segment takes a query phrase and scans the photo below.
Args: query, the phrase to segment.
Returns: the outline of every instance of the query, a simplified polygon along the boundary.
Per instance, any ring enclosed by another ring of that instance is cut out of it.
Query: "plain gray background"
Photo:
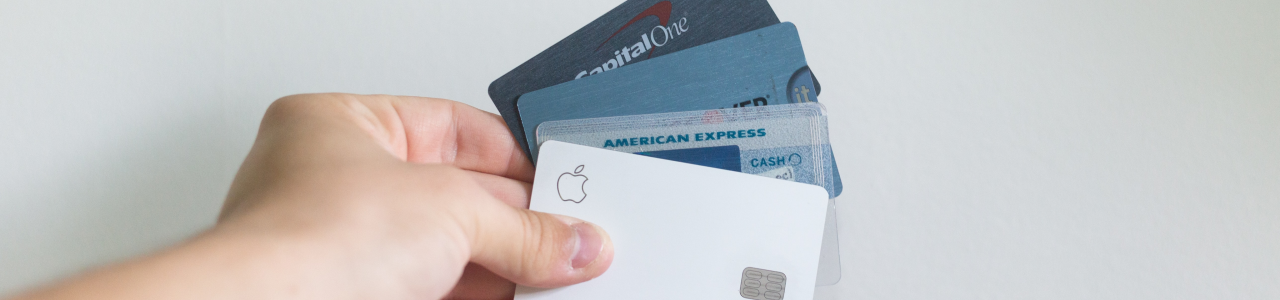
[[[833,144],[846,182],[839,215],[844,278],[839,285],[820,289],[818,294],[853,299],[1280,299],[1280,1],[988,0],[857,0],[853,1],[774,1],[779,17],[798,25],[810,63],[825,87],[821,100],[830,108]],[[0,295],[169,245],[211,226],[231,178],[251,144],[264,108],[277,97],[307,92],[385,93],[449,98],[494,111],[485,91],[489,82],[619,3],[615,1],[109,1],[1,0],[0,5]]]

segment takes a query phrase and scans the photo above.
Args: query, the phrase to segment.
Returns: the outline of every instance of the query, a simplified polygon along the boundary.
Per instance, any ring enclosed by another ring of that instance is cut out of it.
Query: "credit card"
[[[636,154],[692,164],[737,172],[741,172],[741,153],[740,148],[736,145],[682,149],[651,151],[633,152]]]
[[[523,94],[559,84],[629,66],[636,63],[779,23],[778,18],[766,0],[629,0],[621,4],[491,83],[488,90],[489,95],[517,141],[528,154],[529,150],[517,110],[516,100]]]
[[[820,103],[805,103],[625,116],[542,122],[537,129],[536,141],[538,145],[552,140],[630,153],[680,150],[702,152],[709,148],[732,146],[738,155],[738,171],[821,186],[828,190],[831,198],[837,196],[834,186],[832,164],[827,158],[831,157],[825,109]],[[703,156],[689,155],[665,155],[666,159],[698,164],[690,160],[706,160]]]
[[[521,286],[516,287],[515,300],[627,299],[693,299],[811,300],[818,281],[824,213],[827,207],[826,192],[816,186],[784,181],[565,143],[549,142],[543,145],[531,192],[529,209],[574,217],[593,222],[608,231],[616,254],[608,271],[592,280],[564,287],[544,289]]]
[[[823,186],[832,198],[839,194],[838,175],[828,141],[825,109],[819,103],[802,103],[726,109],[555,121],[545,122],[538,126],[536,144],[563,142],[624,152],[651,153],[674,151],[698,151],[730,145],[736,147],[740,172],[778,179]],[[834,285],[841,277],[839,243],[835,205],[832,201],[828,212],[823,239],[818,279],[818,285]],[[690,155],[650,155],[659,158],[707,166]],[[815,172],[833,177],[831,181],[823,181],[814,177]],[[828,165],[832,167],[828,173],[819,167]],[[716,155],[724,156],[734,154],[722,151]]]
[[[518,103],[526,140],[536,141],[535,131],[540,123],[550,121],[716,109],[722,108],[762,106],[773,104],[813,102],[818,98],[795,25],[786,22],[707,44],[621,69],[603,73],[525,94]],[[829,188],[833,196],[842,193],[842,184],[833,154],[824,159],[829,162],[832,175]],[[530,156],[536,160],[536,149],[530,149]],[[822,150],[830,154],[830,147]]]
[[[785,83],[791,82],[795,74],[806,69],[805,57],[796,28],[789,22],[713,42],[697,47],[619,69],[527,93],[521,96],[518,106],[526,140],[533,140],[537,125],[549,121],[711,109],[789,103],[790,90]],[[801,99],[816,100],[816,94]]]

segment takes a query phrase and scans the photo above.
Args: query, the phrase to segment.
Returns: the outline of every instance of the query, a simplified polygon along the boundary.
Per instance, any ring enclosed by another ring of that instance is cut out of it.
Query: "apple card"
[[[818,186],[638,155],[548,140],[541,146],[530,204],[532,210],[571,216],[595,223],[606,230],[614,243],[615,256],[610,269],[598,278],[572,286],[552,289],[518,287],[515,300],[622,299],[750,299],[756,300],[812,299],[828,203],[827,191]]]

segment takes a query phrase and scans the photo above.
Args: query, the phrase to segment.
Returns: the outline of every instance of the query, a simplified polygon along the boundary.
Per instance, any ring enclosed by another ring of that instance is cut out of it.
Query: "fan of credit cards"
[[[821,88],[807,64],[796,27],[787,21],[781,23],[766,0],[628,0],[491,83],[488,93],[516,139],[532,161],[537,161],[538,145],[553,140],[822,186],[833,199],[842,192],[841,180],[829,142],[825,107],[817,102]],[[832,285],[841,278],[833,201],[828,212],[818,279],[819,285]]]

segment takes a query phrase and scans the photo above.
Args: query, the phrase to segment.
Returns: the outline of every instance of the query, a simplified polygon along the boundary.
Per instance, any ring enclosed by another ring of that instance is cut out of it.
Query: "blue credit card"
[[[639,152],[633,153],[641,155],[709,167],[738,172],[742,171],[741,159],[742,155],[739,147],[735,145],[684,149],[653,151]]]
[[[539,145],[552,140],[632,153],[672,150],[695,149],[724,146],[736,146],[740,155],[738,171],[763,176],[817,185],[826,188],[833,199],[841,192],[837,184],[829,141],[825,108],[818,102],[792,104],[780,104],[756,107],[736,108],[552,121],[544,122],[538,126],[535,142]],[[538,156],[539,150],[534,148],[533,155]]]
[[[792,23],[782,23],[632,65],[627,68],[603,73],[524,94],[517,103],[526,141],[536,141],[536,129],[539,124],[550,121],[702,110],[775,104],[812,102],[817,100],[816,86],[806,62],[797,30]],[[834,173],[833,195],[838,195],[843,189],[833,155],[826,159]],[[828,145],[824,152],[831,153]]]
[[[766,0],[627,0],[611,10],[494,81],[488,90],[490,97],[519,144],[528,152],[528,143],[525,139],[516,104],[523,94],[574,80],[629,67],[637,63],[769,26],[778,24],[779,20]]]

